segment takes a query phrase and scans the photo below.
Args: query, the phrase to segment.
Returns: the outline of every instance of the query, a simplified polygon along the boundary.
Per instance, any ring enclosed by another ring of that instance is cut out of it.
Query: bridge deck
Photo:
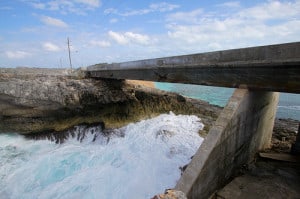
[[[245,88],[257,90],[274,91],[296,93],[300,93],[300,42],[292,43],[246,48],[187,55],[161,58],[109,64],[98,64],[88,67],[88,73],[90,77],[95,78],[131,79],[138,80],[194,84],[225,87],[240,88]]]

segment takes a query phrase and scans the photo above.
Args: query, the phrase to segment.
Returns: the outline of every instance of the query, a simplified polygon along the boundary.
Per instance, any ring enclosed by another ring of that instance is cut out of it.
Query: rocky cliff
[[[115,128],[160,114],[172,111],[177,114],[193,114],[198,115],[206,126],[201,133],[205,134],[220,112],[220,108],[201,101],[189,99],[174,93],[165,92],[154,89],[129,84],[121,80],[90,79],[84,77],[81,72],[75,72],[71,73],[65,70],[51,69],[19,68],[15,69],[0,69],[0,132],[14,132],[26,134],[45,132],[62,131],[78,124],[87,124],[102,123],[108,128]]]

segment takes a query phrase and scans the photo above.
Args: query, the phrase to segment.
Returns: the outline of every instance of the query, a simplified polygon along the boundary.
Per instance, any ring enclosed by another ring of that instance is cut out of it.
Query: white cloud
[[[96,40],[92,40],[89,42],[92,46],[96,46],[104,48],[106,47],[110,47],[111,46],[110,42],[101,40],[101,41]]]
[[[175,23],[179,22],[192,23],[197,23],[203,21],[203,18],[200,16],[204,15],[204,13],[203,9],[200,8],[189,12],[178,12],[171,14],[167,16],[167,21],[175,22]]]
[[[167,2],[163,2],[159,3],[152,4],[148,7],[153,11],[155,11],[164,12],[171,11],[175,9],[180,7],[179,5],[166,3]]]
[[[100,0],[75,0],[76,2],[84,4],[88,6],[96,8],[100,6],[101,3]]]
[[[166,12],[171,11],[175,9],[180,7],[179,5],[167,3],[166,2],[162,2],[160,3],[151,4],[147,7],[149,8],[134,10],[132,10],[124,12],[120,12],[117,10],[113,8],[106,9],[104,12],[104,14],[116,14],[122,16],[128,16],[143,15],[155,12]]]
[[[109,37],[115,41],[119,44],[123,45],[135,43],[136,44],[146,45],[150,43],[150,39],[148,35],[141,34],[130,32],[121,33],[110,31],[108,33]]]
[[[61,50],[62,49],[58,46],[50,42],[47,42],[43,43],[43,46],[44,50],[53,52],[57,52]]]
[[[118,10],[113,8],[107,8],[109,9],[105,9],[104,12],[105,15],[112,14],[118,14]]]
[[[33,8],[54,11],[58,11],[63,14],[74,13],[80,15],[86,15],[86,14],[89,10],[93,10],[101,6],[101,1],[99,0],[54,0],[42,1],[30,0],[25,1],[30,4]]]
[[[300,0],[293,2],[288,2],[270,1],[248,8],[239,8],[239,11],[230,13],[223,15],[221,10],[215,13],[205,12],[205,10],[198,9],[188,12],[180,12],[169,15],[166,19],[168,23],[167,27],[168,31],[168,36],[174,45],[178,46],[179,49],[185,49],[188,51],[196,51],[200,49],[203,51],[242,47],[294,41],[299,40],[300,28]],[[188,49],[184,47],[188,45]]]
[[[50,17],[48,16],[42,16],[41,19],[42,22],[47,25],[54,26],[62,28],[65,28],[69,26],[63,21],[59,19]]]
[[[111,23],[117,23],[118,21],[118,19],[117,18],[113,18],[108,21]]]
[[[63,12],[70,11],[74,9],[74,3],[70,1],[64,1],[55,0],[51,1],[48,1],[45,5],[45,9],[53,11],[59,11]]]
[[[239,8],[240,6],[240,2],[236,1],[228,1],[230,2],[221,3],[223,4],[218,4],[218,6],[230,8]]]
[[[45,9],[46,8],[46,4],[42,3],[36,3],[34,2],[30,4],[32,5],[32,6],[37,9]]]
[[[291,2],[270,1],[266,3],[261,4],[252,8],[244,9],[240,12],[239,11],[239,16],[243,18],[248,18],[260,20],[277,19],[287,19],[288,17],[299,16],[300,12],[300,1],[298,0],[299,1]]]
[[[9,59],[20,59],[25,58],[31,56],[31,54],[27,52],[23,51],[6,51],[5,54]]]
[[[108,34],[110,38],[114,40],[119,44],[124,45],[129,43],[128,37],[127,39],[123,34],[111,31],[109,31]]]
[[[146,45],[147,44],[151,41],[150,40],[149,36],[141,34],[130,32],[126,32],[124,35],[131,41],[135,43]]]
[[[132,10],[127,12],[121,13],[119,13],[119,15],[124,16],[129,16],[142,15],[150,13],[152,11],[149,9],[142,9],[138,10]]]

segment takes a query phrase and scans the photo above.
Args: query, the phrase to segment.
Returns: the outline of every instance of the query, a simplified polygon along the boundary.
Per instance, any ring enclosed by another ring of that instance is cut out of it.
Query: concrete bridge
[[[223,110],[201,146],[178,182],[175,188],[184,192],[190,198],[207,198],[217,189],[223,186],[236,170],[253,159],[256,152],[268,148],[270,144],[276,111],[279,96],[277,92],[300,93],[300,42],[284,44],[238,49],[163,58],[108,64],[98,64],[87,67],[89,77],[94,78],[128,79],[193,84],[237,88]],[[299,149],[300,137],[295,145]]]

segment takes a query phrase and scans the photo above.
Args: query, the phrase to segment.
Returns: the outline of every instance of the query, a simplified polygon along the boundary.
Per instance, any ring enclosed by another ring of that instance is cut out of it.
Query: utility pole
[[[69,59],[71,71],[72,73],[72,64],[71,57],[70,44],[69,38],[68,36],[67,41],[68,47]]]
[[[60,58],[60,68],[64,68],[62,66],[62,58]]]

